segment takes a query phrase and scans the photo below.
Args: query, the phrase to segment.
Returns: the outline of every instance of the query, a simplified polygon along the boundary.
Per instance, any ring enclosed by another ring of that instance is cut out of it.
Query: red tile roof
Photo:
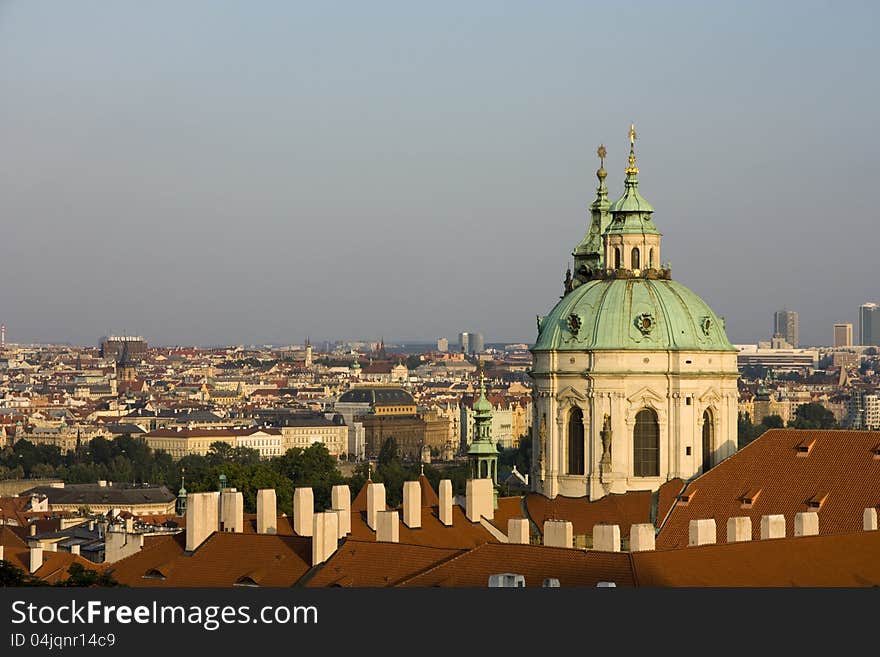
[[[185,535],[181,534],[158,541],[151,547],[118,562],[110,567],[110,571],[117,580],[130,586],[192,587],[230,587],[238,584],[277,587],[293,586],[311,567],[311,539],[306,537],[215,532],[196,550],[190,554],[184,553]]]
[[[781,587],[804,586],[818,587],[833,586],[880,586],[880,531],[863,532],[719,544],[672,550],[632,553],[638,586],[712,586],[725,587],[748,586],[758,587],[775,586]]]
[[[595,587],[599,581],[613,581],[618,586],[634,586],[634,581],[629,553],[589,552],[580,550],[528,545],[500,544],[485,544],[439,564],[418,575],[402,580],[400,586],[414,586],[487,587],[490,574],[512,573],[524,575],[526,587],[540,587],[546,578],[556,578],[563,587]]]
[[[772,514],[785,514],[787,535],[793,534],[795,513],[810,511],[818,511],[820,533],[842,533],[862,530],[863,509],[880,505],[880,458],[873,452],[880,444],[880,433],[867,431],[777,429],[768,431],[740,451],[692,481],[683,492],[689,496],[688,504],[676,503],[657,537],[657,549],[687,546],[689,522],[693,519],[713,518],[716,522],[718,542],[726,542],[726,524],[729,517],[750,516],[752,523],[753,539],[759,538],[761,516]],[[812,508],[807,502],[818,497],[822,498],[819,508]]]
[[[336,553],[307,580],[306,586],[313,587],[339,586],[378,587],[392,586],[403,578],[412,576],[428,568],[464,552],[464,550],[400,543],[383,543],[367,540],[348,539],[339,548]]]
[[[584,498],[557,497],[551,500],[537,493],[531,493],[526,498],[526,505],[529,516],[542,533],[545,519],[567,520],[573,522],[573,531],[575,535],[592,535],[594,525],[602,523],[612,523],[620,526],[621,536],[628,536],[631,524],[651,523],[652,491],[632,491],[625,494],[612,494],[595,501],[588,501]]]

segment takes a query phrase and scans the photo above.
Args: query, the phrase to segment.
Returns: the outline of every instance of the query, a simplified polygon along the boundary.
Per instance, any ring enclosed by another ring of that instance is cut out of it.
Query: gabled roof
[[[687,546],[690,519],[715,518],[719,542],[726,541],[726,524],[729,517],[747,516],[751,518],[754,539],[760,538],[760,522],[763,515],[784,514],[789,536],[793,531],[795,513],[818,511],[820,534],[858,531],[862,528],[864,508],[880,506],[880,453],[874,453],[880,446],[880,433],[866,431],[776,429],[768,431],[741,450],[689,483],[683,494],[690,496],[686,506],[677,501],[657,538],[657,549]]]
[[[612,523],[620,526],[621,536],[628,536],[631,524],[651,523],[652,491],[632,491],[624,494],[611,494],[594,501],[588,501],[584,498],[570,498],[559,496],[553,500],[536,493],[529,494],[526,498],[526,506],[529,516],[542,533],[545,520],[550,519],[572,521],[574,535],[592,535],[594,525],[602,523]]]

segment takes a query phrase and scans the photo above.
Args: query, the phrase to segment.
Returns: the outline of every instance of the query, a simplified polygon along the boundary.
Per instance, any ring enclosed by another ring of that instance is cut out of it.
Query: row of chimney
[[[293,528],[295,535],[313,537],[313,565],[323,562],[335,552],[338,539],[345,537],[351,530],[351,493],[348,485],[336,485],[331,490],[331,509],[321,513],[314,513],[314,493],[309,486],[294,489],[293,508]],[[186,526],[186,551],[194,551],[215,531],[243,533],[243,494],[232,487],[219,492],[189,493],[187,501]],[[386,491],[383,483],[368,482],[366,491],[367,505],[367,524],[376,534],[377,542],[399,542],[400,512],[386,509]],[[494,515],[494,493],[491,479],[468,480],[466,488],[465,514],[469,521],[476,523],[483,518],[491,520]],[[257,492],[256,530],[258,534],[277,534],[277,498],[275,489],[262,489]],[[422,512],[421,486],[419,481],[404,482],[402,516],[403,525],[411,529],[421,528]],[[441,480],[439,487],[439,520],[446,526],[452,526],[454,497],[451,480]]]

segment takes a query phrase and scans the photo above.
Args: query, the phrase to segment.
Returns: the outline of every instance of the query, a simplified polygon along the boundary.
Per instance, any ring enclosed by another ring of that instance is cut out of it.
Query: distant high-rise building
[[[798,313],[784,309],[775,313],[774,318],[774,335],[779,335],[789,344],[796,349],[799,345],[798,332]]]
[[[867,303],[860,306],[859,317],[859,344],[865,346],[876,346],[880,345],[880,305],[873,303]]]
[[[466,353],[470,353],[470,334],[467,332],[459,333],[459,347],[461,352]]]
[[[834,336],[833,347],[848,347],[853,345],[853,327],[851,323],[838,323],[834,325]]]
[[[448,352],[448,339],[444,338],[439,338],[437,341],[437,352]]]
[[[470,343],[471,349],[471,353],[482,353],[485,349],[483,334],[481,333],[472,333]]]

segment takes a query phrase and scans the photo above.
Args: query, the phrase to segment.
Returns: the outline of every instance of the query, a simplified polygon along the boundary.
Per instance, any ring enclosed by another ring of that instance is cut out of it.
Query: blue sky
[[[481,330],[489,341],[533,341],[536,314],[547,314],[558,298],[568,256],[587,228],[586,210],[595,193],[596,146],[605,142],[611,197],[621,194],[630,122],[637,124],[641,192],[652,203],[674,277],[702,296],[726,321],[732,342],[768,339],[774,311],[786,305],[800,313],[802,344],[829,344],[834,322],[857,321],[858,304],[878,298],[878,216],[872,200],[878,172],[876,3],[864,2],[619,3],[457,2],[436,3],[50,2],[17,0],[0,3],[0,316],[12,341],[66,341],[93,345],[101,334],[126,331],[162,344],[295,343],[309,335],[324,338],[430,339]]]

